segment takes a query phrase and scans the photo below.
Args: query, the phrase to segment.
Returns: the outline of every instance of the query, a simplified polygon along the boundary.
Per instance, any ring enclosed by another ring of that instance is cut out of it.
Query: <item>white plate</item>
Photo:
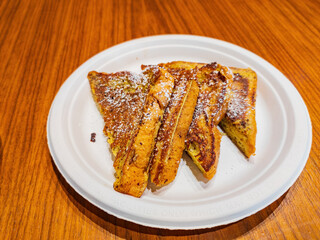
[[[56,165],[69,184],[81,195],[93,204],[114,216],[147,226],[172,229],[192,229],[212,227],[233,222],[248,216],[264,208],[280,197],[296,180],[305,166],[311,147],[312,135],[310,118],[306,107],[301,97],[290,81],[273,66],[258,56],[240,47],[216,39],[186,35],[163,35],[137,39],[123,43],[99,53],[80,66],[65,82],[56,96],[51,108],[47,124],[47,135],[50,151]],[[109,72],[128,70],[139,72],[141,64],[154,64],[174,60],[209,62],[215,61],[228,66],[251,68],[258,73],[258,82],[256,112],[257,128],[256,155],[247,161],[227,137],[222,137],[221,154],[216,176],[211,181],[205,182],[188,157],[184,155],[175,181],[168,186],[153,192],[148,188],[140,199],[113,191],[114,173],[112,156],[103,133],[103,121],[92,99],[86,75],[91,70]],[[97,134],[95,143],[90,142],[90,135],[93,131]]]

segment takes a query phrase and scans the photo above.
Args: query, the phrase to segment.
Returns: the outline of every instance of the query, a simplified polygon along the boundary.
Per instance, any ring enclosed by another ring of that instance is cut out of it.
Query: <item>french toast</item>
[[[115,175],[114,189],[119,192],[131,195],[139,198],[147,187],[148,179],[158,187],[166,185],[175,179],[183,151],[186,151],[203,174],[205,178],[210,179],[215,175],[220,152],[221,133],[217,127],[218,124],[235,144],[248,158],[255,153],[256,128],[255,109],[257,78],[256,73],[250,69],[228,68],[216,63],[205,64],[192,62],[175,61],[156,65],[141,66],[143,71],[140,75],[126,71],[108,74],[93,71],[88,74],[89,81],[93,97],[105,123],[104,132],[108,138],[108,142],[115,157],[114,163]]]
[[[210,179],[214,176],[218,162],[220,150],[220,144],[222,135],[217,127],[217,125],[224,116],[226,112],[231,96],[231,92],[232,74],[229,69],[216,63],[207,64],[190,62],[176,61],[161,65],[174,75],[177,72],[187,69],[193,69],[197,72],[196,76],[196,80],[200,89],[196,107],[193,115],[193,119],[187,135],[185,149],[194,162],[201,171],[206,179]]]
[[[205,178],[210,179],[215,175],[220,153],[220,144],[222,135],[217,126],[220,121],[224,116],[227,110],[228,104],[231,98],[231,94],[232,74],[228,68],[215,63],[214,63],[203,66],[199,70],[197,76],[197,80],[200,87],[200,92],[195,112],[193,116],[193,120],[186,139],[186,150],[200,170]]]
[[[199,91],[199,88],[196,82],[196,71],[192,70],[184,70],[173,74],[175,81],[174,89],[168,106],[165,111],[162,123],[156,139],[155,149],[154,149],[150,163],[150,181],[159,187],[166,185],[173,181],[175,178],[184,149],[185,145],[185,140],[189,127],[191,123],[193,114],[196,104]]]
[[[116,180],[114,184],[114,190],[137,197],[141,196],[147,186],[149,174],[149,162],[151,154],[153,151],[157,134],[160,126],[164,111],[166,108],[170,98],[174,84],[174,78],[165,70],[158,67],[150,67],[145,69],[144,73],[151,76],[150,90],[149,90],[143,110],[143,115],[140,123],[135,135],[132,140],[129,147],[124,155],[120,158],[120,167],[116,168]]]
[[[155,141],[161,122],[164,111],[169,101],[174,84],[174,78],[164,69],[155,66],[145,69],[142,77],[148,80],[143,87],[146,94],[135,95],[138,86],[133,83],[127,95],[133,95],[138,96],[134,100],[139,103],[140,114],[134,115],[136,106],[130,102],[120,102],[125,105],[128,104],[128,106],[116,105],[112,100],[99,109],[105,112],[109,107],[112,116],[114,111],[120,111],[117,117],[123,119],[121,108],[128,109],[129,116],[131,108],[133,116],[130,116],[130,120],[134,120],[136,126],[131,128],[126,139],[121,139],[125,142],[115,152],[116,155],[114,163],[115,173],[116,179],[114,183],[114,189],[119,192],[131,195],[135,197],[140,197],[146,188],[148,180],[148,171],[150,156],[154,148]],[[127,126],[132,124],[128,121],[124,121],[121,127],[122,132],[127,132]],[[118,119],[117,118],[112,122],[106,122],[106,129],[113,128]],[[110,133],[111,139],[115,139]],[[121,96],[126,96],[123,92]],[[94,95],[97,94],[95,90]],[[114,85],[119,86],[119,84]]]
[[[231,67],[234,77],[232,87],[233,96],[230,102],[229,101],[228,109],[225,116],[221,121],[219,125],[224,130],[227,135],[243,153],[248,159],[251,156],[255,153],[255,146],[257,129],[256,125],[255,112],[256,92],[257,84],[257,76],[255,72],[249,68],[245,69]]]
[[[110,74],[104,73],[99,73],[95,71],[88,72],[88,78],[93,98],[99,111],[104,119],[105,126],[104,129],[104,133],[108,138],[107,140],[114,155],[117,156],[118,152],[126,150],[128,139],[130,139],[133,132],[137,127],[141,118],[141,114],[149,87],[149,80],[143,75],[125,71]]]

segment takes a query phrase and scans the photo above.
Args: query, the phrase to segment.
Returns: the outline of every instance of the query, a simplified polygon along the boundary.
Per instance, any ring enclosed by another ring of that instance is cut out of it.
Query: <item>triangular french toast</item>
[[[155,65],[142,66],[143,74],[137,74],[126,71],[108,74],[93,71],[88,74],[89,81],[93,97],[105,122],[104,132],[108,138],[112,151],[115,156],[114,165],[116,179],[114,185],[114,190],[137,197],[141,196],[147,185],[148,179],[157,186],[167,185],[174,180],[178,169],[183,150],[186,150],[206,179],[210,179],[215,175],[220,152],[220,144],[222,135],[217,127],[218,123],[229,137],[243,153],[246,157],[250,157],[255,151],[256,128],[255,113],[255,105],[257,80],[256,73],[250,69],[228,68],[216,63],[211,64],[177,61]]]
[[[197,76],[197,80],[200,87],[200,92],[196,108],[186,141],[186,150],[203,174],[205,178],[210,179],[213,177],[216,172],[218,162],[220,153],[220,144],[222,135],[217,126],[220,121],[224,116],[227,110],[228,104],[231,98],[231,92],[230,90],[232,82],[232,74],[228,68],[216,63],[212,63],[204,66],[199,69]]]
[[[126,149],[127,143],[133,132],[137,127],[140,121],[142,115],[142,111],[149,87],[149,80],[142,74],[136,74],[131,72],[125,71],[107,74],[108,73],[99,73],[95,71],[88,72],[88,78],[93,98],[96,104],[96,105],[104,119],[105,124],[104,131],[105,135],[109,138],[107,140],[110,145],[112,152],[116,157],[120,150]]]
[[[127,73],[130,87],[126,93],[121,92],[121,97],[131,101],[121,101],[117,104],[113,101],[105,100],[103,106],[96,100],[105,120],[114,120],[106,123],[106,132],[111,139],[115,139],[114,135],[118,131],[113,131],[114,127],[120,125],[119,132],[126,132],[130,129],[125,139],[121,138],[121,144],[115,153],[116,157],[114,163],[114,167],[116,171],[116,180],[114,184],[114,190],[137,197],[140,197],[146,188],[148,180],[148,171],[150,156],[154,148],[155,141],[164,111],[169,101],[174,84],[174,78],[165,70],[156,66],[145,68],[143,75],[135,75]],[[107,98],[100,89],[105,83],[98,81],[99,88],[95,86],[93,91],[94,99]],[[117,79],[118,75],[114,74],[116,83],[111,85],[124,89],[121,79]],[[147,79],[147,81],[137,81],[144,86],[135,83],[139,78]],[[106,118],[106,116],[112,115],[118,111],[118,116]],[[89,81],[92,82],[92,74],[93,73],[89,73]],[[132,120],[135,126],[129,126],[133,124],[127,120]],[[140,114],[134,111],[139,108]],[[130,110],[133,115],[130,117]],[[96,93],[100,93],[98,98]],[[111,141],[111,145],[116,141]]]
[[[255,153],[255,146],[257,129],[256,125],[255,112],[256,92],[257,84],[257,76],[255,72],[249,68],[247,69],[238,68],[230,67],[234,75],[234,80],[232,85],[232,89],[233,95],[232,100],[229,102],[228,109],[225,116],[220,123],[221,128],[225,131],[228,136],[235,144],[244,154],[248,158]]]
[[[166,108],[170,98],[174,84],[174,78],[165,70],[158,67],[152,67],[145,69],[144,73],[151,76],[150,90],[149,90],[143,110],[143,115],[135,134],[130,143],[128,148],[123,156],[120,156],[119,167],[115,166],[116,172],[116,180],[114,184],[114,189],[120,192],[128,194],[137,197],[141,196],[147,186],[149,174],[149,161],[155,145],[155,140],[160,126],[164,111]]]
[[[199,88],[196,82],[196,71],[192,70],[183,70],[172,74],[175,79],[175,85],[169,104],[165,111],[164,117],[157,137],[155,147],[150,164],[150,181],[157,186],[161,186],[166,185],[173,181],[175,178],[184,149],[185,145],[185,140],[189,127],[191,123],[193,114],[196,104],[199,91]]]
[[[217,126],[220,120],[223,118],[230,100],[230,91],[232,80],[232,74],[229,69],[216,63],[207,64],[190,62],[176,61],[161,65],[174,75],[178,72],[188,69],[192,69],[197,72],[196,75],[196,80],[200,89],[196,107],[193,115],[193,119],[187,135],[185,149],[206,178],[210,179],[214,176],[218,162],[220,151],[221,134]]]

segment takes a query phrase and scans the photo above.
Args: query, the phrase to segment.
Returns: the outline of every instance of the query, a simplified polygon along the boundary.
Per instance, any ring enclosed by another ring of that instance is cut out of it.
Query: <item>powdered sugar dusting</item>
[[[110,134],[114,140],[110,147],[112,148],[122,146],[126,146],[130,136],[139,123],[146,96],[148,90],[149,82],[147,78],[142,74],[137,74],[125,71],[116,73],[108,74],[92,72],[89,75],[89,81],[94,82],[94,88],[96,99],[102,114],[103,114],[105,122],[105,132],[110,138]]]
[[[228,92],[230,87],[231,79],[222,74],[223,70],[222,70],[220,65],[216,63],[212,63],[201,67],[198,71],[197,76],[197,80],[200,90],[196,108],[194,114],[192,123],[190,129],[191,130],[198,127],[198,120],[200,116],[204,116],[206,120],[211,126],[218,124],[218,123],[224,115],[227,109],[228,99]]]
[[[228,108],[228,110],[226,114],[228,118],[229,118],[233,121],[235,121],[239,119],[244,118],[244,114],[245,114],[250,105],[246,99],[247,99],[248,95],[248,80],[237,73],[235,74],[234,75],[234,83],[232,86],[233,97],[230,102]]]

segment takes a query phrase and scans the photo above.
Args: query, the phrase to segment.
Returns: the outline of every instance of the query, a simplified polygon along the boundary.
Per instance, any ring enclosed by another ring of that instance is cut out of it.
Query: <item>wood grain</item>
[[[299,1],[295,0],[282,1],[198,0],[151,0],[106,0],[78,1],[30,0],[26,1],[2,0],[0,4],[0,114],[0,239],[181,239],[231,239],[235,238],[252,239],[320,239],[320,135],[320,84],[320,65],[318,60],[320,53],[320,2],[312,0]],[[162,230],[140,226],[114,217],[96,208],[81,197],[67,184],[54,165],[47,147],[46,134],[46,121],[50,107],[55,95],[64,81],[77,67],[95,54],[118,43],[135,38],[152,35],[170,33],[193,34],[206,36],[224,40],[248,49],[264,58],[281,71],[295,86],[302,96],[309,110],[313,126],[313,145],[306,167],[297,181],[279,200],[257,213],[238,222],[229,225],[209,229],[189,231],[176,231]]]

